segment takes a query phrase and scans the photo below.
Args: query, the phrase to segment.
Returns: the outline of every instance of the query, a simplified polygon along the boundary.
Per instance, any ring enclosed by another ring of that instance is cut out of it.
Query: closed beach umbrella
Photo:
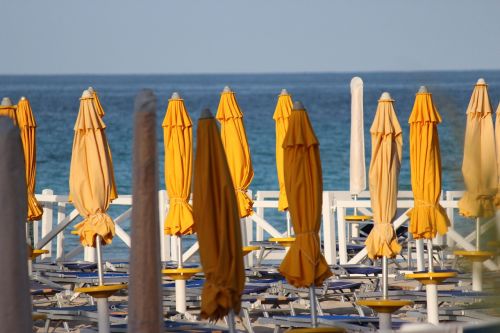
[[[36,166],[36,123],[28,98],[23,97],[18,101],[17,116],[18,125],[20,130],[23,147],[24,155],[28,204],[28,214],[27,216],[29,221],[40,220],[42,216],[43,211],[34,194],[35,190]]]
[[[285,211],[288,207],[288,203],[285,186],[284,175],[284,159],[283,141],[287,131],[289,123],[289,118],[292,107],[292,98],[284,88],[279,96],[273,118],[275,121],[276,149],[276,161],[277,173],[280,191],[279,195],[278,208],[279,211]]]
[[[25,221],[27,216],[26,185],[23,156],[23,149],[18,129],[5,117],[0,117],[0,199],[2,210],[0,217],[0,254],[0,266],[2,270],[0,277],[0,304],[1,332],[20,332],[24,333],[33,332],[32,317],[31,313],[30,284],[28,274],[26,237],[24,224],[19,222]]]
[[[111,200],[118,198],[118,195],[116,187],[116,183],[114,175],[114,167],[112,157],[111,150],[108,142],[107,148],[109,156],[110,161],[111,175],[112,176],[111,183],[112,188],[111,189]],[[104,117],[105,113],[97,93],[93,87],[89,87],[88,90],[91,94],[95,104],[95,108],[98,114],[101,118]]]
[[[241,297],[244,287],[245,280],[242,251],[242,242],[237,201],[226,158],[216,123],[209,110],[204,110],[198,122],[195,166],[194,164],[193,208],[194,219],[200,247],[200,258],[206,280],[204,284],[202,293],[201,316],[213,320],[220,319],[232,310],[238,313],[240,309]]]
[[[169,101],[165,117],[162,124],[164,136],[165,158],[165,180],[170,202],[170,206],[165,223],[165,233],[171,235],[175,235],[179,236],[193,233],[193,220],[192,209],[188,201],[191,189],[192,165],[192,122],[186,110],[183,99],[175,92]]]
[[[10,98],[6,97],[4,97],[1,102],[0,105],[0,116],[6,116],[12,119],[15,125],[16,123],[17,125],[16,112],[16,107],[12,105]]]
[[[421,87],[420,91],[417,93],[413,109],[409,119],[410,129],[410,150],[411,180],[414,197],[414,207],[408,214],[410,218],[410,231],[415,239],[425,238],[426,239],[431,239],[435,237],[437,233],[444,235],[447,231],[450,223],[446,213],[439,203],[439,199],[441,191],[441,161],[439,141],[437,126],[442,120],[433,102],[432,96],[425,87]]]
[[[487,86],[483,79],[480,79],[475,86],[467,110],[467,118],[465,134],[464,151],[462,170],[466,191],[458,204],[460,214],[467,217],[492,217],[495,213],[495,208],[493,202],[494,197],[497,192],[498,185],[494,130],[492,118],[492,108],[488,94]]]
[[[322,173],[319,149],[319,143],[314,132],[307,113],[300,102],[295,102],[289,120],[289,127],[283,143],[285,167],[284,174],[290,213],[296,239],[291,246],[279,268],[280,273],[286,278],[288,282],[296,287],[308,287],[321,285],[323,281],[332,274],[326,261],[321,252],[320,246],[319,233],[321,222],[322,198]]]
[[[238,204],[240,217],[246,217],[252,214],[252,210],[253,202],[246,192],[254,176],[254,175],[246,133],[243,123],[243,115],[237,102],[235,97],[235,93],[231,91],[229,87],[225,87],[222,93],[216,116],[221,125],[221,137],[233,183],[235,188]]]
[[[497,165],[497,175],[499,179],[498,184],[498,188],[496,197],[495,202],[497,209],[500,205],[500,103],[499,103],[496,111],[495,128],[496,153]]]
[[[398,244],[396,234],[392,225],[392,221],[395,215],[397,206],[398,179],[402,156],[402,131],[394,110],[393,101],[388,93],[383,93],[378,102],[378,106],[374,120],[370,130],[372,142],[372,154],[369,172],[369,183],[372,209],[374,222],[374,226],[365,243],[368,252],[368,256],[373,259],[381,257],[394,258],[400,251],[402,247]]]
[[[105,131],[105,124],[99,116],[91,95],[86,89],[82,94],[78,116],[74,128],[75,132],[71,160],[69,185],[72,202],[84,220],[76,226],[82,245],[95,247],[95,236],[100,236],[104,244],[111,243],[115,233],[114,223],[106,212],[111,201],[111,187],[112,171],[110,167],[111,161],[107,152],[108,146]]]
[[[350,150],[350,192],[352,196],[357,196],[366,189],[366,179],[365,156],[364,134],[363,113],[363,83],[362,79],[358,77],[354,77],[351,81],[350,85],[351,93],[351,127]]]

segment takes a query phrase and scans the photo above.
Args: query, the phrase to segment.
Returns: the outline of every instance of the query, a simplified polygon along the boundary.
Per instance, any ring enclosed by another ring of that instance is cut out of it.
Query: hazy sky
[[[500,69],[500,0],[469,1],[455,0],[388,1],[384,0],[349,1],[321,0],[216,0],[143,1],[137,0],[87,0],[79,1],[57,0],[0,0],[2,13],[0,35],[2,46],[0,53],[0,74],[125,73],[198,73],[360,71]]]

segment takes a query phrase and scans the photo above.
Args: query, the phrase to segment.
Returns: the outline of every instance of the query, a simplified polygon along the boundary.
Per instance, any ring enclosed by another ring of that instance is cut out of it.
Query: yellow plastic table
[[[248,255],[250,252],[260,249],[260,247],[258,246],[245,246],[242,248],[243,256],[244,256]]]
[[[74,292],[84,293],[95,298],[107,298],[109,297],[118,291],[123,289],[127,289],[129,287],[125,284],[115,284],[113,285],[109,285],[95,286],[87,287],[75,288]]]
[[[285,247],[290,247],[293,243],[295,241],[295,237],[285,237],[283,238],[269,238],[269,241],[277,243]]]
[[[42,313],[37,312],[33,312],[32,315],[32,320],[34,321],[41,320],[45,320],[47,319],[47,315]]]
[[[449,278],[456,277],[458,273],[454,272],[424,272],[422,273],[418,273],[406,274],[405,277],[407,279],[412,279],[416,280],[425,285],[432,284],[440,284],[445,280]]]
[[[364,215],[347,215],[343,218],[347,222],[360,222],[371,221],[373,217],[372,216]]]
[[[343,328],[335,327],[321,327],[317,328],[303,328],[291,329],[286,332],[301,333],[343,333],[347,331]]]
[[[405,300],[380,299],[367,299],[365,300],[360,300],[355,303],[359,305],[372,308],[375,312],[380,313],[392,313],[404,306],[414,305],[413,301]]]
[[[489,259],[494,256],[494,253],[489,251],[472,251],[458,250],[453,253],[457,256],[463,257],[474,262],[483,262]]]
[[[201,268],[175,268],[173,269],[164,269],[162,270],[162,274],[174,280],[187,280],[191,278],[194,275],[203,271],[202,270]]]
[[[31,255],[31,259],[34,260],[39,256],[43,254],[46,254],[50,252],[48,250],[38,249],[34,249],[33,251],[32,249]]]

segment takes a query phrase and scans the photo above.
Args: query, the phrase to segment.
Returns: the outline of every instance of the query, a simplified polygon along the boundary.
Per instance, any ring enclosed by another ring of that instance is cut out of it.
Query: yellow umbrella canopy
[[[288,202],[286,194],[284,175],[284,157],[283,143],[289,124],[289,119],[292,107],[292,98],[284,88],[279,97],[273,117],[275,121],[276,147],[276,163],[278,179],[280,190],[278,205],[278,211],[286,211],[288,207]]]
[[[192,209],[188,201],[191,189],[192,165],[192,122],[185,107],[184,102],[176,92],[169,101],[165,117],[162,124],[164,135],[165,159],[165,179],[170,202],[170,208],[167,215],[165,223],[165,233],[171,235],[183,235],[194,233]]]
[[[309,287],[313,285],[321,285],[325,279],[332,275],[328,265],[320,250],[319,232],[321,223],[322,195],[322,172],[319,148],[319,144],[306,111],[301,102],[295,102],[289,120],[289,127],[283,142],[285,170],[284,175],[290,215],[295,232],[296,238],[285,257],[279,269],[280,273],[285,276],[288,282],[296,287]]]
[[[72,202],[84,220],[76,226],[82,245],[95,247],[95,239],[97,235],[101,236],[103,244],[110,244],[115,234],[114,222],[106,212],[111,201],[111,188],[112,170],[110,166],[111,162],[107,151],[108,145],[105,133],[105,124],[99,116],[91,95],[88,90],[84,91],[80,100],[80,108],[74,128],[75,133],[74,137],[70,170],[69,186]]]
[[[497,175],[499,179],[498,183],[498,187],[497,194],[495,199],[495,203],[497,207],[497,209],[500,205],[500,101],[499,103],[496,111],[495,128],[495,134],[496,148],[497,170]]]
[[[221,125],[221,137],[233,183],[235,187],[238,203],[240,217],[246,217],[252,214],[252,210],[253,202],[246,192],[254,176],[254,175],[246,133],[243,123],[243,115],[236,100],[235,93],[230,90],[229,87],[225,87],[222,93],[216,116]]]
[[[216,123],[209,110],[204,110],[198,122],[195,166],[194,164],[193,208],[194,219],[200,248],[200,258],[206,280],[204,284],[202,293],[201,316],[213,320],[219,319],[226,315],[231,308],[238,314],[240,309],[241,297],[244,287],[245,279],[243,262],[241,234],[237,201],[227,162]]]
[[[388,92],[384,92],[379,100],[374,120],[370,130],[372,142],[372,154],[369,172],[369,184],[374,223],[374,226],[365,243],[368,252],[368,256],[373,259],[384,256],[389,258],[393,258],[400,252],[401,248],[397,241],[396,233],[391,223],[395,215],[397,206],[398,179],[402,156],[402,131],[395,112],[392,100]]]
[[[493,200],[497,192],[498,184],[496,155],[495,146],[495,139],[492,118],[492,108],[488,94],[487,86],[483,79],[479,79],[472,94],[467,110],[467,117],[462,168],[466,191],[458,204],[460,214],[467,217],[490,217],[494,215],[495,211]]]
[[[118,195],[116,186],[116,182],[114,176],[114,169],[112,157],[111,150],[108,143],[107,149],[108,151],[110,161],[111,175],[112,176],[111,183],[112,188],[111,191],[111,200],[118,198]],[[95,104],[95,108],[98,114],[101,118],[104,117],[105,113],[96,90],[93,87],[89,87],[88,90],[90,92]]]
[[[410,129],[410,150],[411,180],[414,197],[414,208],[407,214],[410,218],[410,231],[415,239],[425,238],[426,239],[431,239],[435,237],[437,233],[444,235],[447,231],[450,223],[446,213],[439,203],[439,199],[441,191],[441,158],[437,125],[441,122],[441,118],[433,101],[432,96],[425,87],[421,87],[416,96],[414,106],[409,119]]]
[[[8,97],[4,97],[1,102],[0,105],[0,116],[6,116],[12,119],[15,125],[17,124],[16,109],[16,108]]]
[[[24,154],[26,181],[27,187],[28,209],[28,221],[40,220],[43,213],[41,206],[35,197],[36,161],[36,123],[29,100],[23,96],[18,102],[17,113],[17,120],[20,131]]]

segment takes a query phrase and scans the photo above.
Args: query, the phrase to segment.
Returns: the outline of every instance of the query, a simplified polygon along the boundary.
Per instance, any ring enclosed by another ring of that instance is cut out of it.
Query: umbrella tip
[[[91,97],[91,92],[88,90],[84,90],[82,94],[81,98],[91,98],[92,96]]]
[[[223,94],[224,93],[232,92],[231,88],[229,86],[225,86],[223,90]]]
[[[173,100],[177,100],[181,99],[180,94],[177,92],[173,92],[171,96],[172,101]]]
[[[486,84],[485,80],[483,79],[485,78],[480,78],[478,79],[476,84],[481,85],[482,85]]]
[[[135,112],[150,112],[155,113],[157,105],[156,106],[157,100],[157,99],[153,91],[149,89],[144,89],[140,91],[139,91],[135,98],[134,104],[134,108]]]
[[[91,86],[89,86],[87,90],[91,93],[94,93],[95,91],[93,87]]]
[[[201,111],[199,119],[201,120],[202,119],[208,119],[213,118],[213,116],[209,108],[205,108]]]
[[[305,108],[302,102],[299,101],[295,101],[293,104],[293,106],[292,111],[303,110],[305,110]]]
[[[12,103],[10,98],[8,97],[3,97],[1,102],[1,106],[12,106]]]
[[[289,95],[287,89],[282,89],[280,95],[280,96]]]
[[[356,76],[352,78],[351,81],[351,85],[360,84],[362,85],[363,84],[363,80],[360,77]]]
[[[20,101],[23,101],[27,99],[25,96],[21,96]]]
[[[389,92],[383,92],[380,98],[380,100],[392,100],[391,95],[390,96]]]
[[[420,86],[419,91],[418,89],[418,93],[428,93],[428,90],[426,86]]]

